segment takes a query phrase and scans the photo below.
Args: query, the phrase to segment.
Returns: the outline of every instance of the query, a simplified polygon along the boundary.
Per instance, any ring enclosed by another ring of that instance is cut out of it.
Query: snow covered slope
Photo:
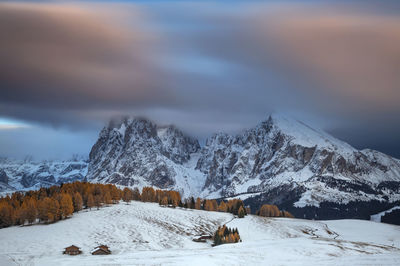
[[[290,191],[297,190],[300,197],[294,205],[298,207],[311,206],[319,206],[320,202],[329,201],[343,203],[358,200],[368,201],[373,199],[395,201],[400,199],[399,189],[400,179],[400,161],[384,154],[370,150],[360,151],[320,130],[314,129],[297,120],[277,115],[274,115],[254,128],[235,136],[224,134],[217,134],[208,139],[202,153],[197,166],[207,177],[203,194],[213,197],[232,195],[249,192],[266,192],[286,186]]]
[[[0,159],[0,192],[10,192],[18,190],[29,190],[38,189],[41,187],[47,187],[55,184],[59,184],[79,180],[83,180],[86,175],[87,171],[88,162],[81,158],[77,158],[64,161],[43,161],[39,162],[28,160],[28,161],[4,159]]]
[[[218,133],[208,138],[204,146],[200,148],[198,141],[185,135],[174,126],[160,127],[146,119],[126,118],[119,121],[113,121],[101,131],[98,141],[92,148],[87,179],[93,182],[113,183],[128,186],[154,186],[159,188],[179,190],[184,196],[200,196],[206,198],[228,197],[243,194],[248,198],[247,203],[255,210],[263,203],[272,203],[290,211],[311,207],[320,208],[326,203],[333,203],[342,205],[373,201],[376,206],[372,212],[377,212],[391,207],[400,200],[400,161],[394,158],[373,150],[358,150],[322,131],[311,127],[300,121],[280,115],[272,115],[265,121],[237,135]],[[350,212],[345,216],[339,216],[341,209],[337,206],[331,206],[331,209],[338,209],[337,214],[309,213],[305,216],[309,218],[362,217],[368,220],[371,213],[364,213],[370,206],[355,206],[354,208],[363,212],[355,214]]]
[[[200,171],[194,169],[196,163],[197,153],[200,149],[198,141],[185,135],[174,126],[160,127],[149,121],[144,119],[138,119],[124,118],[119,121],[111,121],[109,125],[102,130],[98,140],[90,152],[90,162],[87,176],[87,180],[93,182],[112,183],[127,186],[135,187],[152,186],[165,189],[172,189],[180,191],[182,195],[199,195],[203,186],[205,177]]]
[[[5,228],[0,230],[1,245],[0,256],[1,265],[396,265],[400,259],[400,227],[366,221],[352,220],[320,221],[280,218],[266,218],[254,216],[248,216],[243,219],[233,219],[232,214],[192,210],[163,208],[153,203],[132,202],[128,206],[125,203],[87,212],[76,213],[72,218],[53,224]],[[231,227],[237,227],[243,242],[212,247],[207,243],[197,243],[192,241],[193,237],[199,234],[212,232],[224,223]],[[89,250],[100,244],[107,244],[112,251],[112,255],[104,256],[91,256]],[[78,256],[62,255],[63,248],[72,244],[82,247],[83,254]]]
[[[186,135],[174,126],[159,126],[148,120],[141,118],[124,118],[112,121],[100,132],[98,140],[91,149],[88,168],[85,162],[54,162],[40,163],[0,162],[0,191],[31,188],[82,179],[92,182],[109,183],[132,187],[152,186],[157,188],[178,190],[185,197],[221,198],[239,196],[246,199],[246,203],[255,211],[264,203],[276,204],[281,208],[289,211],[300,217],[316,219],[349,218],[358,218],[369,219],[369,215],[388,209],[400,203],[400,161],[382,153],[371,150],[358,150],[319,129],[312,128],[300,121],[280,115],[271,115],[268,119],[254,127],[236,135],[221,133],[215,134],[208,139],[202,148],[196,139]]]

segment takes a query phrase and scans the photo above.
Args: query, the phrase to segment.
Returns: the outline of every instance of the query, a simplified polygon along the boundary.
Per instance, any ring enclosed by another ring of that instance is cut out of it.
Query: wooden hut
[[[195,242],[203,242],[203,243],[210,239],[212,239],[212,236],[208,235],[202,235],[199,237],[192,240]]]
[[[97,247],[91,251],[91,254],[94,255],[107,255],[111,254],[111,251],[110,251],[108,246],[104,245],[101,245]]]
[[[65,248],[64,252],[63,253],[63,254],[72,255],[78,255],[82,253],[82,252],[79,247],[75,246],[76,245],[72,245],[70,246]]]

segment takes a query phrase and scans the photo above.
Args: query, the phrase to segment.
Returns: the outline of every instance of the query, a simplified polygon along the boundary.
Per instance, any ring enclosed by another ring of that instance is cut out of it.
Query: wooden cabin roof
[[[65,248],[66,251],[75,250],[79,250],[80,248],[74,245],[72,245],[70,246]]]

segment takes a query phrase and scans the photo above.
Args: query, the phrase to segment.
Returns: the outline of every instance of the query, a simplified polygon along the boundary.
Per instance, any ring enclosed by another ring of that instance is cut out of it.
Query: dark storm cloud
[[[275,110],[294,114],[300,119],[313,121],[343,139],[360,148],[373,147],[400,157],[400,153],[389,143],[400,143],[400,129],[396,120],[400,113],[400,21],[398,4],[389,1],[378,5],[378,1],[340,3],[324,1],[307,1],[301,2],[273,1],[267,4],[256,2],[236,3],[168,2],[109,4],[80,3],[68,4],[43,3],[39,4],[0,4],[0,100],[0,115],[59,126],[96,128],[108,118],[120,114],[144,115],[162,123],[174,123],[198,137],[204,137],[215,131],[235,131],[254,125]]]
[[[157,68],[149,57],[153,40],[151,36],[144,32],[134,25],[127,29],[110,21],[123,12],[117,9],[109,11],[107,15],[103,15],[101,8],[95,12],[78,5],[54,4],[35,4],[21,3],[17,4],[1,3],[0,8],[0,34],[1,38],[0,47],[0,103],[5,103],[40,109],[47,108],[58,110],[107,108],[140,105],[150,99],[152,103],[163,102],[173,99],[172,94],[164,94],[160,91],[163,74]],[[130,7],[133,23],[140,15],[140,11]],[[159,78],[153,80],[153,75]],[[25,112],[28,116],[32,114]]]
[[[257,91],[267,90],[269,95],[277,95],[282,98],[291,95],[287,100],[290,106],[297,96],[304,96],[303,103],[317,103],[318,107],[330,108],[333,112],[344,111],[374,112],[379,111],[399,111],[400,85],[400,18],[394,15],[362,13],[358,11],[349,12],[344,9],[317,6],[306,8],[300,5],[287,6],[283,5],[254,5],[243,11],[246,15],[230,16],[225,14],[225,20],[221,19],[221,13],[207,16],[207,24],[216,24],[215,29],[188,33],[188,42],[195,46],[199,46],[205,54],[243,67],[240,71],[250,79],[240,79],[248,85],[246,89]]]

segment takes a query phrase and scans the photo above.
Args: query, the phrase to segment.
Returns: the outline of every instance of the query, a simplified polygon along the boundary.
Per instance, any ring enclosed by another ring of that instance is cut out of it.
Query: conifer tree
[[[0,201],[0,228],[7,227],[13,225],[15,221],[15,216],[13,207],[8,203],[4,201]]]
[[[28,202],[28,222],[31,224],[36,221],[37,217],[37,202],[36,198],[32,197],[31,197]]]
[[[144,187],[142,191],[142,195],[141,195],[143,203],[144,202],[157,202],[155,190],[151,187]]]
[[[240,206],[238,212],[238,217],[240,218],[244,218],[245,214],[245,212],[242,206]]]
[[[121,198],[121,194],[119,189],[117,187],[113,186],[111,188],[111,197],[114,204],[118,203],[118,202]]]
[[[123,190],[122,196],[122,200],[128,204],[131,201],[132,197],[132,192],[129,188],[125,187]]]
[[[195,201],[193,197],[191,197],[190,200],[190,209],[195,209],[195,205],[196,205]]]
[[[62,193],[61,196],[59,203],[60,209],[60,217],[65,219],[66,218],[72,214],[74,210],[72,199],[70,195],[66,193]]]
[[[78,211],[82,210],[83,202],[81,195],[79,192],[75,192],[74,195],[73,200],[74,212],[78,212]]]
[[[38,205],[38,217],[41,222],[48,222],[49,220],[49,211],[51,203],[51,199],[47,197],[44,198],[39,200]]]
[[[111,198],[110,192],[107,191],[104,195],[104,203],[107,204],[112,204],[113,200],[112,202],[112,196]]]
[[[161,199],[160,204],[161,205],[165,206],[168,205],[168,198],[165,196]]]
[[[200,210],[201,208],[202,203],[201,205],[201,199],[199,198],[197,198],[195,204],[195,209]]]
[[[93,208],[95,204],[94,199],[92,194],[89,194],[88,197],[87,202],[87,206],[85,206],[91,210],[92,206]]]
[[[132,199],[136,201],[137,201],[141,200],[141,196],[138,188],[134,188],[132,192]]]
[[[215,232],[214,237],[214,243],[215,247],[216,245],[220,245],[222,241],[221,238],[220,234],[219,229]]]
[[[95,205],[97,208],[98,211],[99,209],[104,201],[102,195],[100,194],[98,194],[94,196],[94,199]]]
[[[50,203],[49,207],[48,212],[49,221],[54,222],[58,221],[59,219],[60,213],[60,209],[59,202],[56,200],[52,198],[50,198]]]

